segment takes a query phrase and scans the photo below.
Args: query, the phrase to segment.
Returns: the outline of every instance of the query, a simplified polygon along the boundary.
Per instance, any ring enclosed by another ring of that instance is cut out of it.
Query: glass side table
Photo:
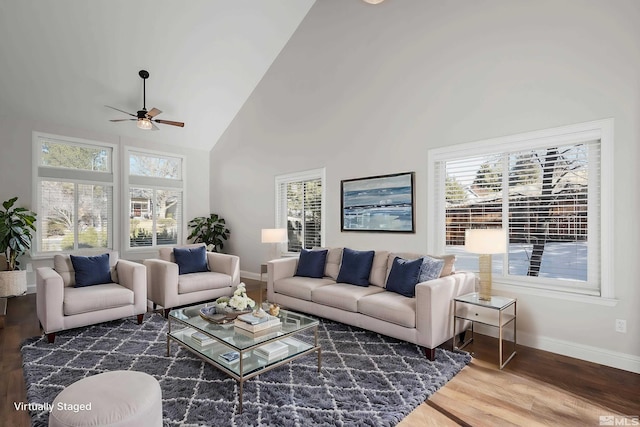
[[[499,356],[498,365],[501,370],[516,354],[516,326],[517,300],[513,298],[498,296],[492,296],[490,300],[481,300],[478,293],[471,293],[454,298],[453,333],[453,349],[456,349],[456,341],[457,333],[466,331],[466,328],[462,331],[456,332],[456,327],[459,321],[471,321],[471,338],[461,344],[457,349],[462,349],[472,342],[474,337],[474,325],[477,323],[494,327],[498,329],[499,350]],[[513,352],[503,361],[503,351],[504,329],[511,324],[513,327]]]

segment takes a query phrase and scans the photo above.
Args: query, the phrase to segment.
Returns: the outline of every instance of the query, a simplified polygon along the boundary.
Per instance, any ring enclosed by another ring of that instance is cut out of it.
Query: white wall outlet
[[[33,272],[33,268],[32,263],[27,263],[26,268],[26,272],[30,273]]]
[[[620,319],[616,319],[615,322],[615,328],[616,332],[625,333],[627,332],[627,329],[626,320]]]

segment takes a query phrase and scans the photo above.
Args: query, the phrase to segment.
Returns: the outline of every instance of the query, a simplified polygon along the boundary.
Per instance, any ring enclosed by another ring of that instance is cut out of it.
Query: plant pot
[[[26,294],[27,286],[26,271],[20,270],[14,271],[0,271],[0,297],[15,296]]]

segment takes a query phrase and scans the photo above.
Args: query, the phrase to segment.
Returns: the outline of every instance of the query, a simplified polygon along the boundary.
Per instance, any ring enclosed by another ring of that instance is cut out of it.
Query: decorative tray
[[[246,313],[250,313],[252,310],[236,311],[227,311],[220,313],[217,312],[215,306],[209,306],[203,307],[199,310],[199,315],[204,319],[211,322],[219,324],[223,324],[231,322],[239,315]]]

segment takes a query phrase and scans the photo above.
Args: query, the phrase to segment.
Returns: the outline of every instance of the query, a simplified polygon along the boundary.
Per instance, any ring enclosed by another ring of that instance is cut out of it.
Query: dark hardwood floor
[[[640,415],[640,375],[518,345],[516,357],[502,371],[496,368],[496,341],[492,338],[476,334],[476,340],[466,349],[473,353],[474,359],[471,364],[401,422],[401,426],[450,425],[524,425],[598,425],[598,415],[619,414],[631,416]],[[9,299],[4,329],[0,329],[0,425],[15,427],[30,426],[29,413],[14,409],[14,402],[26,402],[26,390],[22,369],[20,345],[23,340],[41,333],[37,320],[35,294]],[[250,296],[259,302],[265,299],[264,284],[251,280],[244,280]],[[443,347],[451,348],[449,342]]]

